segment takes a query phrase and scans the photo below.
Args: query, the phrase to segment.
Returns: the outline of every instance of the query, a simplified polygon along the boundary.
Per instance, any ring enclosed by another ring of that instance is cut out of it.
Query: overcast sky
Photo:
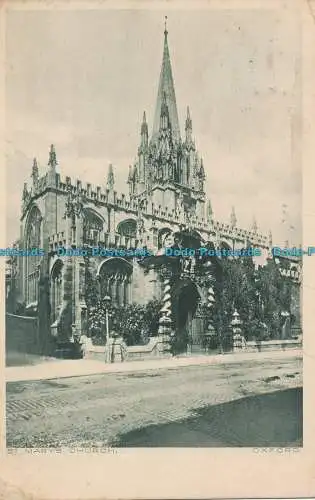
[[[149,130],[152,126],[163,48],[164,15],[168,15],[169,44],[179,116],[183,134],[186,106],[190,106],[194,136],[206,170],[207,190],[217,219],[228,223],[232,204],[235,208],[238,226],[248,228],[255,214],[260,231],[267,233],[271,228],[275,242],[280,244],[290,237],[291,244],[299,244],[301,240],[301,167],[299,154],[300,44],[299,19],[287,10],[246,10],[172,11],[168,12],[143,10],[131,11],[96,10],[84,11],[9,11],[6,26],[7,71],[6,78],[7,180],[8,211],[7,224],[8,245],[19,234],[20,199],[24,182],[29,180],[33,156],[37,157],[42,174],[46,169],[50,143],[55,143],[61,176],[67,175],[97,184],[104,185],[109,162],[114,163],[117,192],[127,192],[128,165],[134,160],[139,142],[139,134],[143,111],[146,110]]]

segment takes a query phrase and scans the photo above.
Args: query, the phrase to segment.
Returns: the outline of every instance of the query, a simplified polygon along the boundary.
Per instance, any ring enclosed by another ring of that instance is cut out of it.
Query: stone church
[[[197,149],[193,134],[193,124],[189,106],[187,110],[185,123],[180,126],[168,43],[168,32],[165,27],[162,63],[153,124],[149,124],[145,112],[139,134],[139,144],[136,161],[125,174],[130,190],[125,194],[118,194],[115,189],[115,175],[113,166],[109,165],[106,186],[94,186],[63,176],[58,171],[58,155],[53,144],[50,149],[46,174],[40,176],[36,158],[33,163],[30,184],[25,183],[23,193],[19,248],[44,248],[45,256],[19,257],[17,265],[17,286],[20,298],[28,310],[38,316],[40,335],[52,335],[71,339],[74,335],[80,335],[86,328],[87,310],[85,292],[86,267],[98,281],[100,294],[110,296],[113,304],[122,306],[132,302],[145,303],[154,298],[161,298],[163,294],[163,285],[155,268],[144,269],[139,260],[133,257],[60,257],[57,250],[61,247],[81,248],[100,247],[125,249],[146,248],[156,251],[168,245],[168,241],[175,236],[179,242],[185,235],[185,246],[203,246],[212,241],[214,247],[232,249],[253,246],[268,250],[272,244],[271,237],[259,233],[255,222],[251,229],[238,228],[234,208],[229,223],[223,223],[214,219],[210,201],[205,198],[205,183],[207,166],[203,163],[202,155]],[[188,328],[201,334],[204,327],[198,318],[198,312],[187,316]],[[197,293],[200,304],[207,299],[207,292],[199,287]],[[297,278],[296,267],[291,272],[293,279]]]

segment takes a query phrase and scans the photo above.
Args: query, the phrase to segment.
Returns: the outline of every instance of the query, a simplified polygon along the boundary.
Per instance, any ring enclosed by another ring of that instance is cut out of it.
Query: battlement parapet
[[[268,237],[260,233],[253,231],[244,229],[237,227],[232,226],[228,223],[224,223],[212,219],[208,219],[208,224],[203,224],[208,231],[213,232],[213,231],[218,232],[224,236],[232,239],[241,240],[246,240],[250,241],[253,245],[261,245],[265,247],[269,247]]]
[[[64,231],[62,231],[57,233],[56,233],[48,237],[48,241],[50,246],[55,244],[58,245],[65,245],[66,243],[66,236]]]
[[[268,237],[253,230],[248,230],[233,226],[230,224],[218,221],[210,218],[206,219],[202,217],[190,217],[182,210],[171,209],[167,206],[163,206],[152,203],[151,204],[146,200],[130,199],[124,192],[118,195],[116,191],[98,185],[94,186],[90,183],[83,183],[79,178],[74,181],[67,175],[63,180],[58,172],[56,173],[54,186],[59,192],[76,194],[80,194],[85,198],[87,202],[107,204],[122,210],[136,212],[140,209],[144,216],[149,217],[156,217],[177,224],[187,224],[189,218],[190,224],[194,226],[196,230],[203,231],[209,234],[219,232],[221,236],[231,239],[248,241],[257,246],[269,247],[269,242]],[[39,194],[47,188],[52,186],[47,172],[40,178],[35,186],[28,192],[27,205],[31,199]]]

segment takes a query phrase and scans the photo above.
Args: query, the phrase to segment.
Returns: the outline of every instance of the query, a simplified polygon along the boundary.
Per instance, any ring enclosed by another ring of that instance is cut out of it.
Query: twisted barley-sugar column
[[[209,332],[213,332],[214,331],[213,320],[213,307],[215,302],[214,291],[212,286],[211,285],[208,289],[208,307],[210,315],[208,323],[208,330]]]
[[[170,333],[172,320],[171,319],[171,298],[170,291],[171,287],[169,278],[165,278],[163,281],[163,296],[162,300],[163,304],[161,310],[161,316],[159,320],[159,333],[163,335],[167,335]]]

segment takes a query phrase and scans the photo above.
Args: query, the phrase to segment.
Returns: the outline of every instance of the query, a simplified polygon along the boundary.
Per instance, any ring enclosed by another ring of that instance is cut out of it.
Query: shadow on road
[[[302,410],[302,388],[284,390],[257,396],[246,397],[231,402],[210,406],[195,410],[193,416],[183,420],[165,424],[148,426],[122,435],[112,446],[117,447],[298,447],[302,446],[302,429],[303,423]]]

